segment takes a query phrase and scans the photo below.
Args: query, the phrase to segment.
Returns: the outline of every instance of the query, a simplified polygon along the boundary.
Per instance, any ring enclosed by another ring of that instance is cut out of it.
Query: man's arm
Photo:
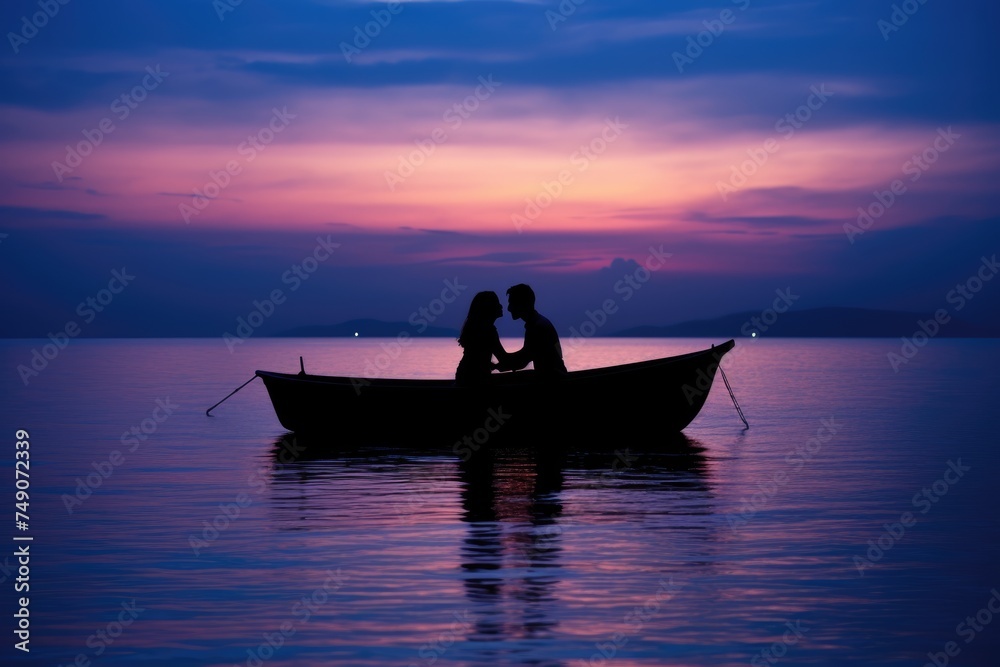
[[[504,358],[498,357],[498,369],[503,371],[520,370],[526,367],[533,359],[526,344],[522,349],[511,353],[505,353]]]
[[[537,346],[531,327],[526,327],[525,334],[524,344],[522,348],[515,352],[505,354],[506,359],[502,359],[498,356],[499,361],[498,368],[501,370],[521,370],[534,360],[535,356],[535,349]]]

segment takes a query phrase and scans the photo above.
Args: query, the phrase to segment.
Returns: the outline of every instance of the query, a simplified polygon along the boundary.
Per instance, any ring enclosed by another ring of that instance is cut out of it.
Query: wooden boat
[[[321,436],[328,441],[373,442],[394,445],[426,445],[432,442],[463,444],[473,448],[542,433],[549,441],[578,439],[665,438],[686,428],[702,409],[723,356],[736,345],[731,339],[720,345],[687,354],[615,366],[573,371],[556,381],[542,382],[533,371],[493,374],[487,387],[458,387],[452,380],[361,378],[255,371],[264,383],[279,421],[287,430],[304,435]]]

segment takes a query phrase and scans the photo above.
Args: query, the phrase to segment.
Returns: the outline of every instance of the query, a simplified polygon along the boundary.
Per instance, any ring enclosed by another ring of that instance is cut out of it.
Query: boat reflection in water
[[[642,603],[658,583],[692,567],[709,568],[717,527],[713,517],[709,467],[699,443],[681,434],[656,447],[602,446],[589,453],[531,443],[479,450],[464,459],[436,448],[328,448],[329,441],[311,441],[290,434],[274,443],[271,461],[271,519],[278,530],[312,530],[336,536],[328,549],[330,559],[345,569],[369,569],[372,581],[368,605],[359,599],[342,606],[337,635],[391,619],[391,627],[379,628],[398,646],[424,647],[423,659],[447,648],[449,660],[488,664],[570,664],[590,658],[594,643],[607,638],[622,621],[621,604]],[[622,522],[638,524],[627,544],[621,544]],[[566,655],[569,642],[586,648],[581,655]],[[432,637],[448,639],[433,645]],[[594,640],[581,644],[580,635]]]

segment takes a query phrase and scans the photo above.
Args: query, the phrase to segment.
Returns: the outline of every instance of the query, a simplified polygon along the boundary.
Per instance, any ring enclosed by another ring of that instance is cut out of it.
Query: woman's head
[[[458,340],[459,344],[464,346],[465,337],[469,326],[474,325],[490,324],[503,315],[503,309],[497,294],[492,291],[481,291],[474,296],[470,304],[468,315],[464,323]]]

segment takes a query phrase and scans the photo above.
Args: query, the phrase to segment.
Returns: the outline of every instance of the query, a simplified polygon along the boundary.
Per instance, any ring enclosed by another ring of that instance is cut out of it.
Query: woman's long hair
[[[483,291],[476,294],[470,304],[469,312],[462,326],[458,340],[459,345],[464,347],[468,340],[467,335],[473,329],[484,324],[493,322],[497,306],[501,304],[496,293],[492,291]]]

